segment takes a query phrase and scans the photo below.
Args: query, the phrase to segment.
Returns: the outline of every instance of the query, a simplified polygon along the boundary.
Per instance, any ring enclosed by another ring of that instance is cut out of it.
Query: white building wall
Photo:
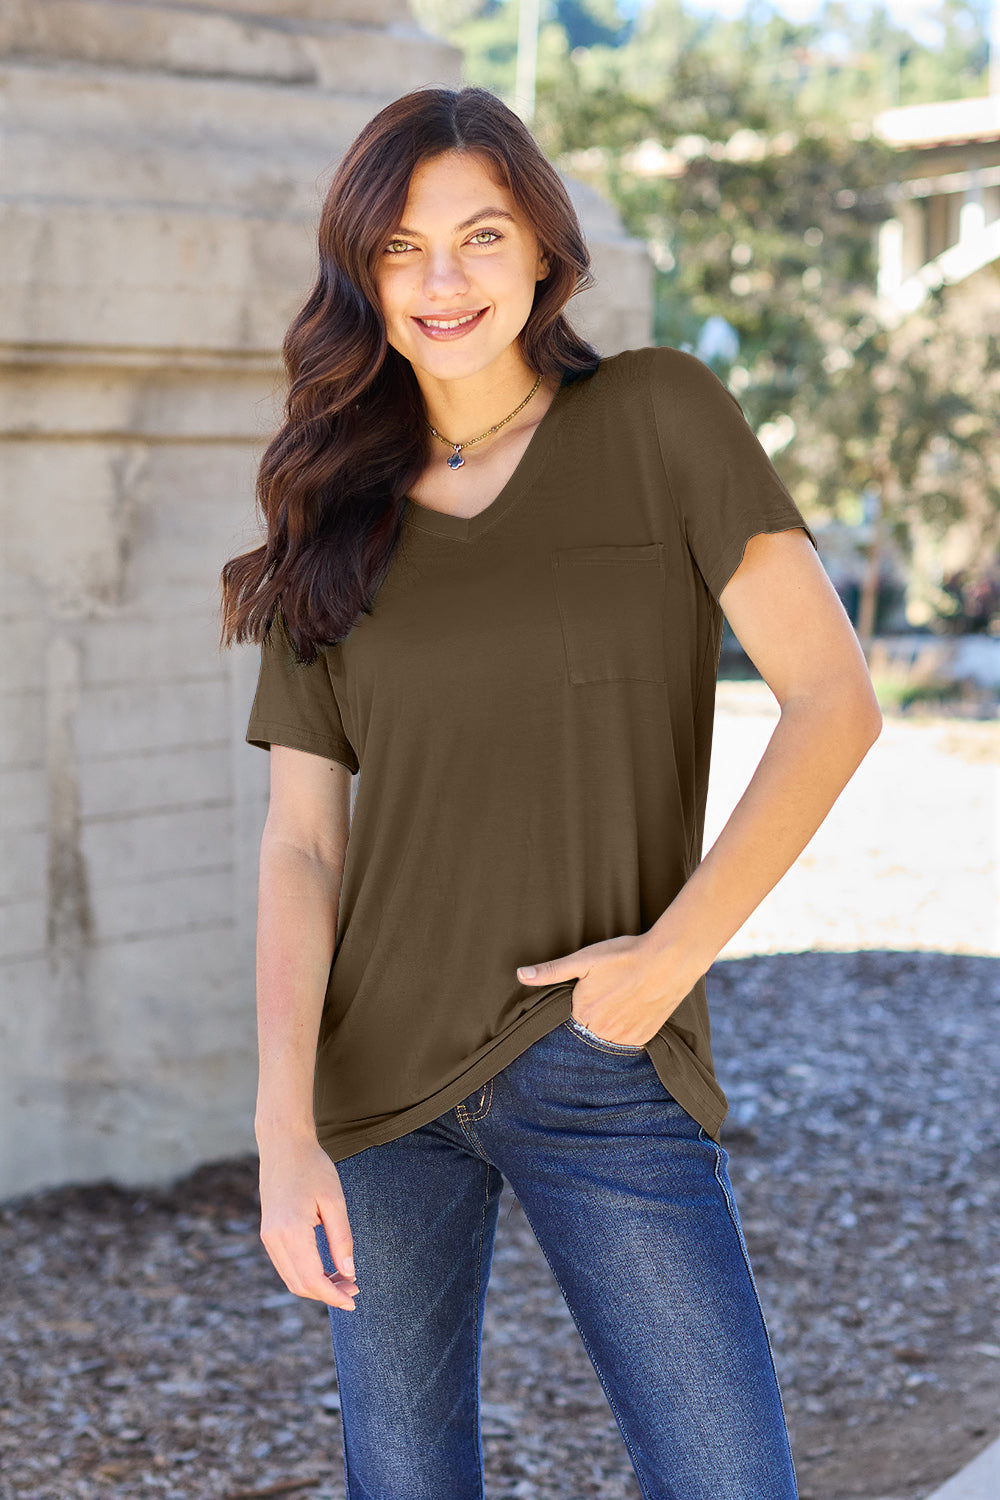
[[[0,19],[0,94],[5,120],[4,206],[0,207],[0,812],[0,1196],[107,1175],[124,1183],[165,1181],[205,1160],[251,1149],[256,1072],[253,965],[257,846],[267,804],[267,757],[243,742],[257,671],[257,647],[218,652],[217,579],[223,561],[256,541],[252,493],[256,463],[280,416],[280,338],[312,282],[315,221],[330,170],[359,127],[408,87],[461,83],[459,53],[417,31],[400,0],[216,0],[215,5],[9,0]],[[569,308],[575,323],[606,352],[650,341],[652,272],[644,247],[627,239],[605,204],[570,182],[592,248],[599,288]]]

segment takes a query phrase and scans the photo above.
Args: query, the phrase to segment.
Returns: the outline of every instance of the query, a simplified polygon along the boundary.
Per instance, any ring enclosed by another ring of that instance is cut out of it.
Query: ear
[[[547,257],[543,252],[539,257],[538,265],[539,269],[539,273],[536,277],[536,281],[543,279],[549,274],[551,268]]]

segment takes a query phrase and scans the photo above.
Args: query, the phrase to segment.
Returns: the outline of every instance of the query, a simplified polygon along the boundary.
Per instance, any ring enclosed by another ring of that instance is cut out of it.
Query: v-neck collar
[[[428,508],[407,497],[403,523],[413,529],[460,541],[472,541],[506,514],[538,477],[548,457],[554,432],[566,403],[566,391],[572,383],[571,372],[564,369],[557,392],[533,432],[513,472],[492,502],[473,517],[462,517]]]

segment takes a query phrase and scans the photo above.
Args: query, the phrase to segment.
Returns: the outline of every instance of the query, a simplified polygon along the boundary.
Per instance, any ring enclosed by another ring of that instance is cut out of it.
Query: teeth
[[[460,326],[478,317],[480,313],[474,313],[462,318],[453,320],[420,319],[421,322],[430,327],[437,328],[448,329]]]

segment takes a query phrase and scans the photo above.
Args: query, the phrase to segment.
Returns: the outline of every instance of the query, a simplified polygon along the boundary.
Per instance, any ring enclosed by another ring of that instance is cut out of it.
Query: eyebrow
[[[455,226],[456,233],[470,227],[474,224],[487,217],[502,218],[515,223],[514,215],[501,207],[486,207]],[[412,230],[401,225],[397,227],[399,233],[415,237],[420,237],[419,232]]]

